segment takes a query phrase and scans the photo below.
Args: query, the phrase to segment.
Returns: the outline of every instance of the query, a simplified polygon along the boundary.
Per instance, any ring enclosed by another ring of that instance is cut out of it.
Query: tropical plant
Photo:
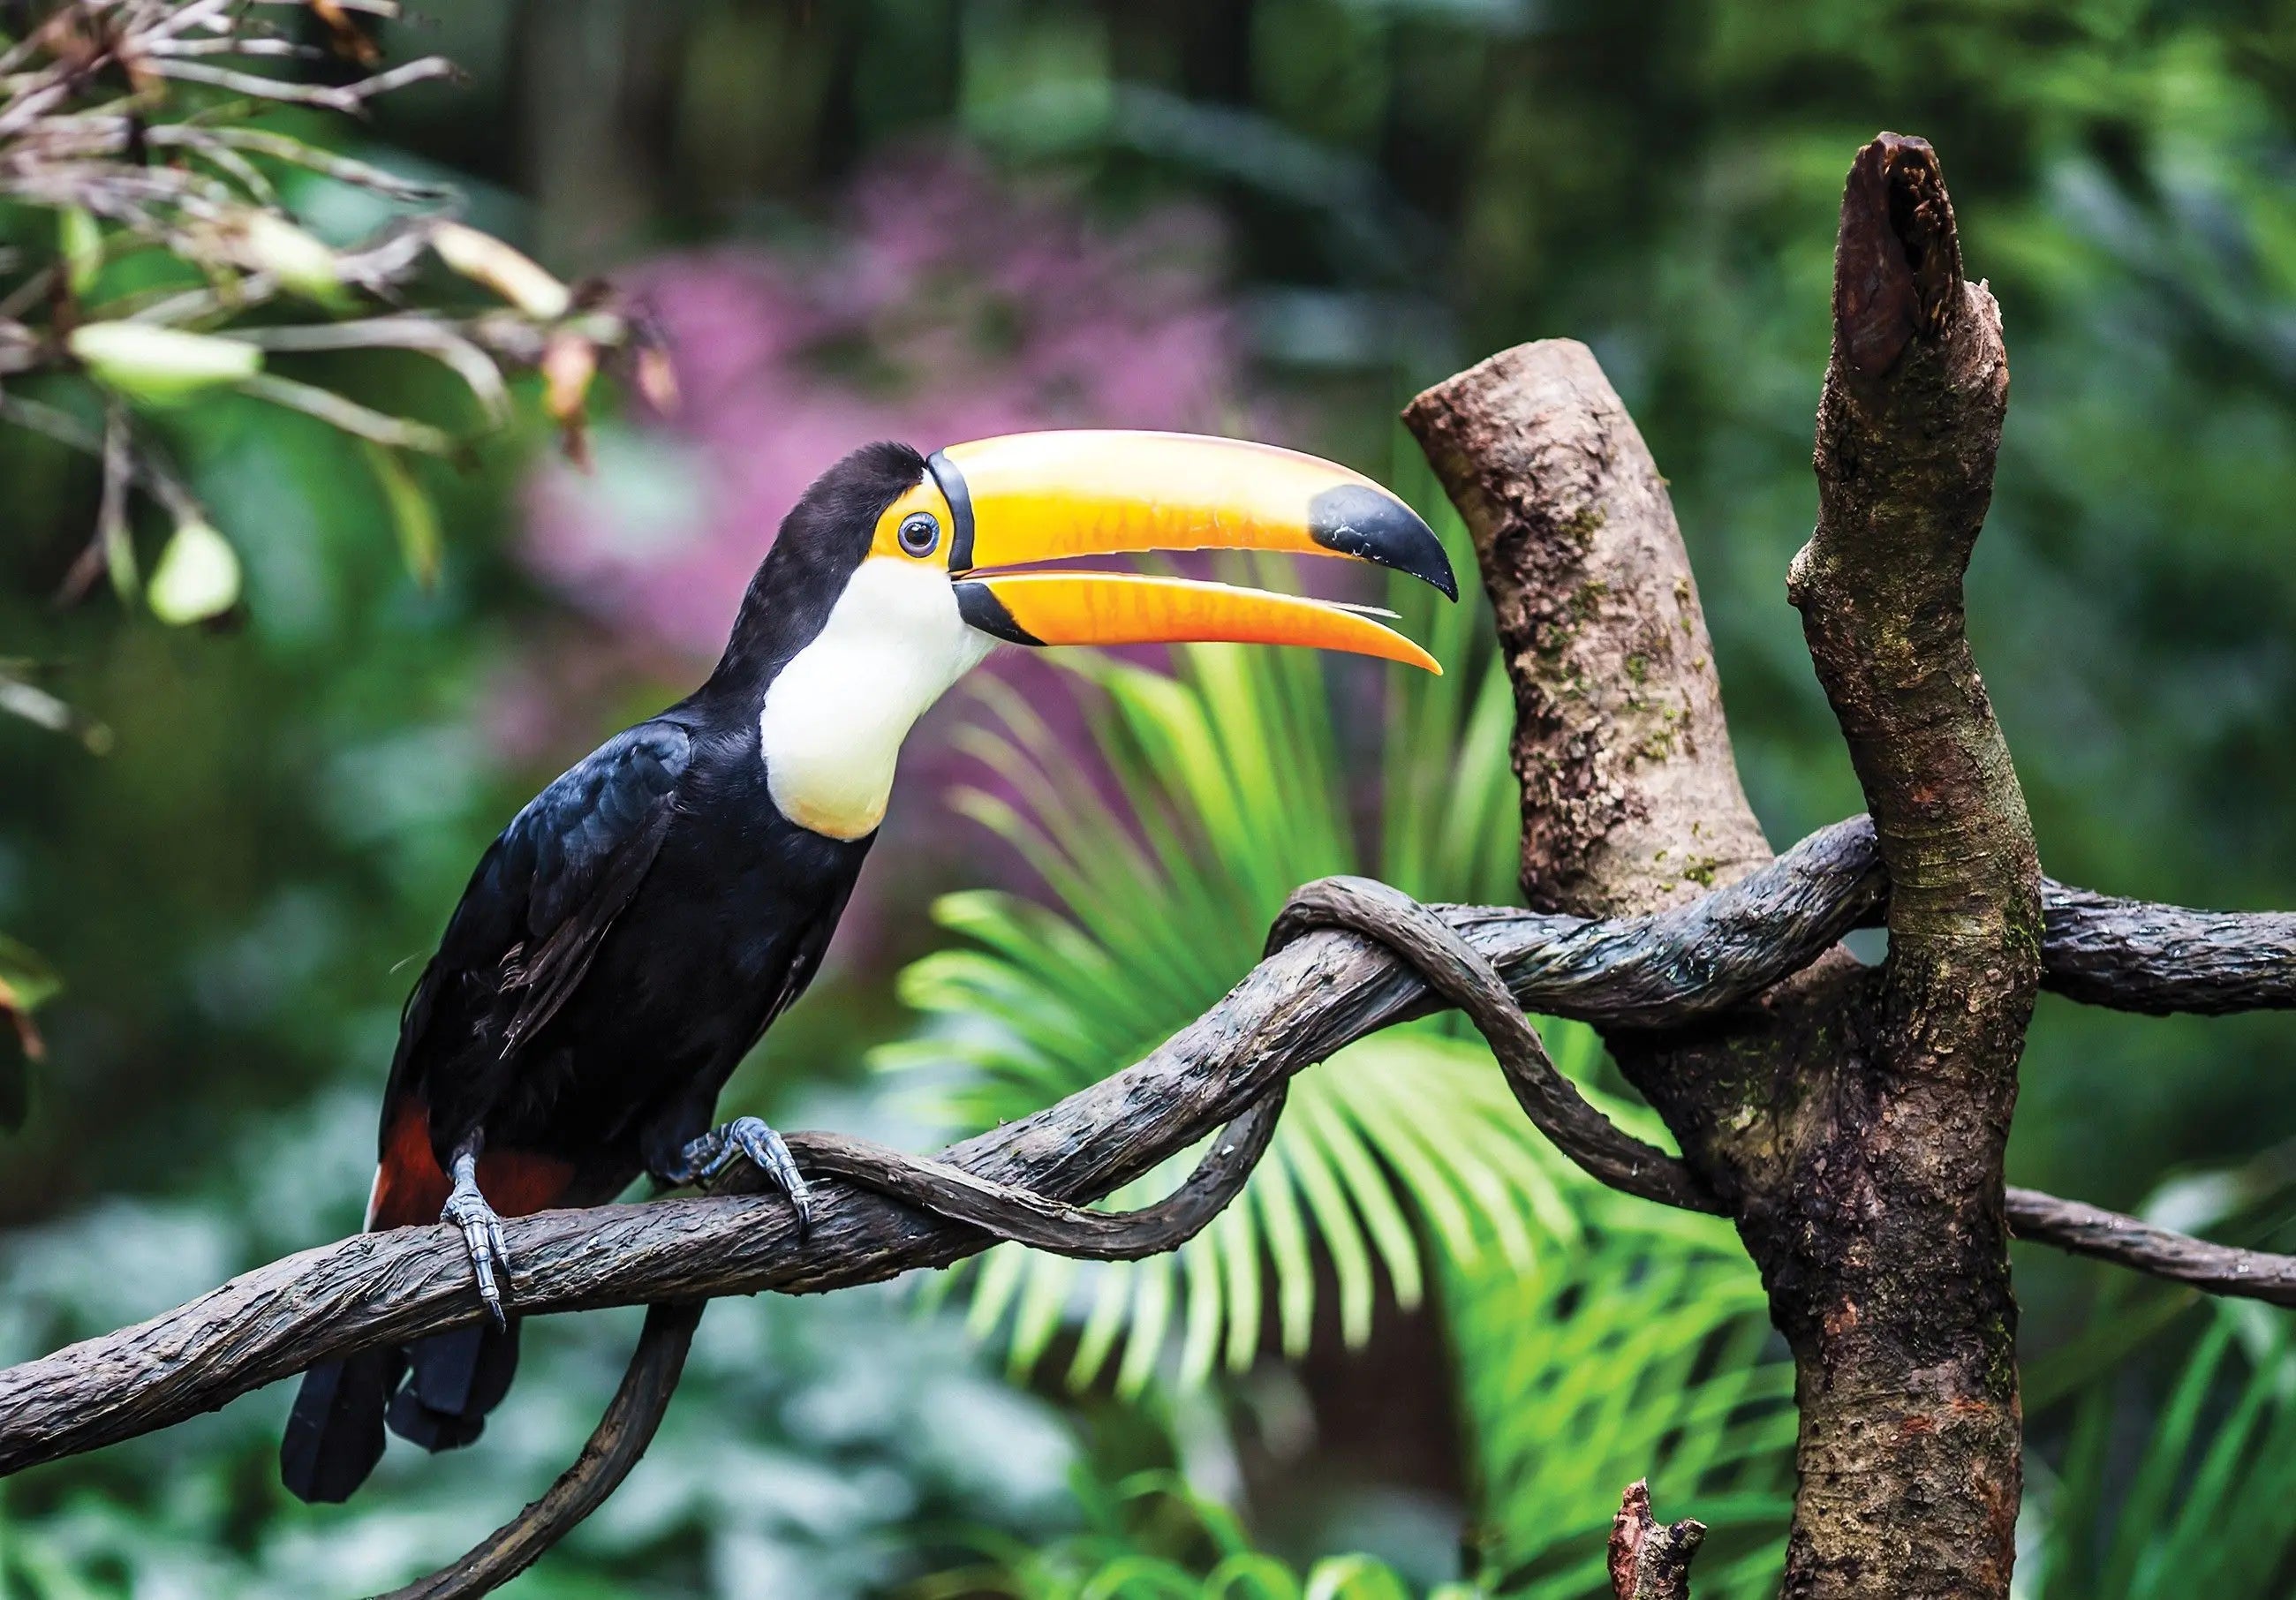
[[[1430,899],[1486,899],[1503,890],[1514,850],[1506,761],[1509,701],[1503,673],[1471,649],[1480,631],[1472,604],[1444,611],[1399,594],[1413,628],[1450,669],[1445,677],[1385,681],[1376,847],[1360,839],[1346,743],[1371,719],[1336,712],[1321,664],[1306,654],[1196,645],[1177,653],[1176,676],[1102,657],[1075,669],[1103,699],[1090,740],[1106,789],[1078,775],[1078,758],[1026,696],[992,677],[978,692],[986,718],[958,737],[999,784],[959,791],[954,804],[1011,846],[1045,883],[1052,906],[999,890],[946,896],[933,915],[964,941],[910,967],[901,994],[929,1020],[925,1036],[882,1054],[885,1064],[913,1073],[961,1068],[934,1081],[942,1117],[972,1128],[1030,1112],[1140,1056],[1214,1002],[1258,957],[1267,925],[1298,883],[1337,872],[1372,872]],[[972,1268],[970,1325],[979,1335],[1004,1326],[1014,1372],[1035,1366],[1078,1305],[1086,1307],[1066,1375],[1083,1387],[1115,1362],[1118,1390],[1139,1394],[1178,1328],[1177,1383],[1199,1384],[1221,1363],[1241,1371],[1258,1356],[1267,1285],[1285,1351],[1305,1350],[1315,1309],[1313,1237],[1332,1266],[1346,1339],[1368,1337],[1379,1266],[1400,1304],[1419,1303],[1430,1274],[1419,1220],[1452,1259],[1472,1260],[1488,1244],[1527,1267],[1537,1238],[1569,1237],[1577,1225],[1557,1177],[1487,1057],[1427,1023],[1365,1040],[1298,1081],[1271,1149],[1236,1203],[1175,1257],[1090,1266],[1003,1246]],[[1167,1194],[1189,1161],[1185,1154],[1113,1197],[1125,1208]],[[1456,550],[1464,536],[1447,516],[1440,525]]]
[[[580,454],[588,393],[602,362],[619,363],[658,403],[671,398],[666,358],[603,289],[578,293],[504,242],[456,219],[454,192],[333,149],[344,133],[321,113],[365,115],[378,98],[455,72],[436,55],[382,70],[373,28],[399,11],[394,0],[348,6],[316,0],[270,15],[201,0],[76,0],[0,13],[0,427],[93,459],[102,483],[88,537],[56,593],[61,606],[108,588],[170,626],[219,623],[242,607],[241,556],[178,457],[223,415],[285,412],[324,424],[363,456],[411,574],[429,587],[441,563],[440,518],[409,457],[468,455],[470,440],[429,421],[354,399],[323,364],[396,351],[430,358],[466,389],[487,431],[511,422],[510,374],[538,367],[546,408]],[[39,956],[0,934],[0,1132],[23,1120],[27,1063],[44,1054],[32,1014],[62,984]],[[102,751],[110,732],[37,681],[48,664],[0,654],[0,711]],[[153,559],[138,554],[138,522],[168,529]],[[433,265],[480,291],[459,293],[439,282]]]
[[[1481,1260],[1448,1268],[1444,1295],[1480,1503],[1478,1522],[1481,1579],[1494,1592],[1546,1600],[1606,1595],[1605,1540],[1624,1484],[1647,1476],[1658,1505],[1692,1506],[1710,1532],[1699,1563],[1699,1593],[1750,1600],[1775,1591],[1792,1497],[1792,1371],[1769,1327],[1763,1290],[1727,1223],[1626,1201],[1584,1180],[1575,1198],[1587,1225],[1575,1246],[1545,1251],[1525,1270]]]
[[[1726,1560],[1707,1567],[1726,1595],[1774,1577],[1791,1491],[1790,1367],[1759,1358],[1769,1336],[1759,1284],[1724,1223],[1652,1211],[1603,1192],[1537,1139],[1477,1038],[1439,1018],[1393,1030],[1346,1049],[1296,1082],[1273,1146],[1237,1203],[1175,1258],[1093,1266],[1002,1246],[965,1273],[974,1335],[1001,1335],[1015,1375],[1033,1371],[1064,1332],[1074,1336],[1064,1378],[1081,1388],[1113,1369],[1118,1393],[1137,1397],[1160,1378],[1182,1390],[1259,1358],[1267,1301],[1286,1354],[1304,1351],[1315,1316],[1318,1251],[1337,1289],[1339,1328],[1350,1344],[1367,1337],[1380,1283],[1406,1308],[1438,1289],[1460,1359],[1461,1399],[1474,1438],[1485,1575],[1556,1600],[1601,1589],[1603,1538],[1622,1483],[1644,1473],[1711,1514]],[[955,803],[1013,848],[1043,882],[1050,904],[992,890],[947,896],[934,915],[963,940],[910,968],[902,992],[931,1025],[882,1060],[930,1083],[948,1120],[974,1128],[1030,1112],[1137,1057],[1202,1011],[1258,956],[1265,926],[1293,886],[1333,871],[1371,872],[1431,900],[1507,898],[1515,845],[1506,682],[1496,661],[1473,651],[1482,619],[1397,594],[1449,671],[1442,679],[1390,679],[1374,735],[1344,710],[1346,685],[1306,657],[1201,646],[1180,654],[1174,676],[1103,658],[1078,669],[1103,702],[1090,741],[1105,781],[1093,784],[1035,702],[994,679],[980,693],[988,720],[963,737],[1003,787],[963,790]],[[1168,1563],[1090,1541],[1006,1568],[1014,1593],[1163,1593]],[[1606,1092],[1591,1030],[1548,1023],[1557,1061],[1620,1121],[1662,1139],[1648,1112]],[[1184,1156],[1115,1197],[1125,1207],[1168,1193]],[[1372,825],[1360,826],[1353,771],[1378,773]],[[1464,567],[1463,536],[1447,507],[1435,515]]]
[[[1303,1572],[1255,1546],[1234,1513],[1195,1490],[1182,1475],[1168,1472],[1142,1472],[1109,1486],[1079,1469],[1074,1485],[1086,1528],[1037,1547],[1008,1539],[979,1540],[983,1560],[935,1576],[911,1588],[912,1600],[939,1600],[960,1596],[1003,1595],[1020,1600],[1410,1600],[1413,1589],[1392,1568],[1366,1555],[1350,1553],[1317,1558]],[[1454,1582],[1428,1590],[1427,1600],[1472,1600],[1477,1590]]]
[[[2062,1461],[2055,1472],[2029,1464],[2038,1535],[2023,1582],[2035,1600],[2156,1600],[2199,1593],[2259,1595],[2286,1593],[2296,1578],[2296,1358],[2284,1315],[2245,1301],[2210,1304],[2205,1329],[2164,1398],[2139,1407],[2131,1384],[2092,1383],[2077,1396]],[[2147,1438],[2132,1439],[2124,1423],[2149,1409],[2154,1420]]]

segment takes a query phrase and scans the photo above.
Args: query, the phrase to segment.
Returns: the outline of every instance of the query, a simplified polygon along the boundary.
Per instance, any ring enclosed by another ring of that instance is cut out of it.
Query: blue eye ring
[[[940,527],[937,519],[929,513],[919,513],[907,517],[899,524],[896,538],[901,549],[913,557],[929,556],[937,549],[940,537]]]

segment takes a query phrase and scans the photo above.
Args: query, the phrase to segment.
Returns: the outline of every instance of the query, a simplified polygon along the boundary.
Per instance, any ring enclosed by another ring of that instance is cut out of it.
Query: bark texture
[[[1766,861],[1770,853],[1743,796],[1730,747],[1710,640],[1669,497],[1644,441],[1587,349],[1573,341],[1548,341],[1505,351],[1414,398],[1404,414],[1472,533],[1518,705],[1513,762],[1523,792],[1522,887],[1532,907],[1593,915],[1639,913],[1686,900]]]
[[[1623,1494],[1621,1506],[1615,1518],[1609,1549],[1609,1572],[1615,1600],[1690,1600],[1689,1568],[1708,1531],[1704,1525],[1692,1519],[1662,1525],[1653,1516],[1646,1481],[1637,1480]]]
[[[1739,1009],[1687,1027],[1605,1030],[1621,1067],[1666,1119],[1691,1169],[1729,1207],[1799,1363],[1800,1481],[1784,1592],[1798,1597],[2006,1596],[2019,1491],[2017,1398],[2002,1163],[2023,1034],[2041,975],[2041,881],[2021,793],[1964,636],[1961,580],[1988,499],[2007,383],[1997,311],[1983,288],[1966,284],[1942,177],[1926,144],[1884,135],[1857,155],[1845,196],[1837,258],[1836,344],[1819,411],[1820,526],[1792,572],[1792,595],[1872,810],[1889,881],[1890,960],[1870,972],[1837,949]],[[1523,882],[1534,903],[1598,916],[1642,911],[1683,891],[1665,866],[1686,861],[1726,882],[1768,857],[1738,784],[1685,557],[1654,465],[1583,347],[1550,341],[1505,353],[1421,396],[1404,414],[1473,531],[1515,683],[1525,826]],[[2066,981],[2116,995],[2111,962],[2068,953]],[[2080,1235],[2075,1218],[2035,1207],[2036,1229]],[[1653,707],[1680,712],[1653,739]],[[2248,976],[2226,961],[2228,994]]]
[[[1234,1192],[1272,1127],[1287,1076],[1367,1032],[1436,1007],[1428,983],[1374,942],[1327,928],[1308,925],[1202,1018],[1145,1061],[1041,1112],[923,1160],[824,1133],[792,1136],[801,1163],[819,1177],[820,1221],[800,1243],[785,1202],[733,1194],[542,1214],[508,1223],[519,1268],[510,1292],[523,1314],[774,1290],[816,1292],[940,1264],[1012,1236],[1075,1254],[1129,1255],[1172,1246],[1203,1225]],[[359,1235],[266,1266],[153,1319],[0,1372],[0,1474],[168,1425],[320,1360],[479,1320],[459,1237],[439,1227]],[[1496,968],[1520,1007],[1604,1025],[1617,1040],[1723,1037],[1784,979],[1884,907],[1877,845],[1862,816],[1819,832],[1767,866],[1690,905],[1614,923],[1492,907],[1416,907],[1459,933],[1473,959]],[[2013,1190],[2011,1215],[2020,1235],[2221,1292],[2296,1302],[2296,1259],[2219,1247],[2068,1201]],[[2049,920],[2051,966],[2062,937],[2083,983],[2125,982],[2155,1008],[2183,997],[2206,1011],[2233,1003],[2205,953],[2184,979],[2151,931],[2201,921],[2227,939],[2238,918],[2060,890],[2067,907]],[[1186,1185],[1149,1212],[1111,1217],[1064,1205],[1105,1192],[1213,1128],[1246,1106]],[[2281,915],[2257,915],[2255,948],[2239,963],[2239,991],[2257,1006],[2296,1004],[2296,950]]]
[[[1801,1489],[1784,1590],[1789,1596],[1997,1596],[2007,1593],[2021,1485],[2021,1430],[2004,1169],[2020,1057],[2040,977],[2040,871],[2021,789],[1964,636],[1962,579],[1988,505],[2009,378],[1997,309],[1984,287],[1965,283],[1953,215],[1935,155],[1923,142],[1884,135],[1858,152],[1845,192],[1836,265],[1835,341],[1816,423],[1819,525],[1790,573],[1789,591],[1868,802],[1890,879],[1890,951],[1857,1067],[1837,1077],[1830,1136],[1797,1162],[1795,1194],[1767,1218],[1774,1301],[1798,1361]]]
[[[1142,1062],[1048,1108],[920,1161],[830,1134],[791,1136],[800,1164],[829,1175],[816,1189],[816,1223],[802,1241],[784,1201],[724,1196],[543,1213],[505,1223],[518,1268],[508,1293],[525,1315],[775,1290],[819,1292],[948,1263],[1009,1235],[1056,1246],[1079,1234],[1084,1253],[1169,1247],[1216,1212],[1275,1115],[1264,1104],[1292,1075],[1374,1030],[1439,1007],[1425,981],[1379,945],[1337,929],[1309,929],[1264,960],[1217,1006]],[[174,1424],[325,1358],[480,1320],[459,1235],[442,1227],[364,1235],[265,1266],[154,1319],[0,1372],[0,1474]],[[1858,826],[1845,824],[1767,872],[1629,931],[1493,908],[1435,908],[1531,1011],[1650,1015],[1669,989],[1700,1015],[1775,982],[1872,910],[1876,877]],[[1215,1147],[1195,1181],[1159,1209],[1183,1224],[1144,1243],[1103,1216],[1082,1222],[1066,1205],[1103,1195],[1220,1126],[1250,1112],[1243,1128]],[[999,1206],[983,1186],[1028,1190],[1029,1199]],[[996,1235],[956,1218],[996,1219]]]

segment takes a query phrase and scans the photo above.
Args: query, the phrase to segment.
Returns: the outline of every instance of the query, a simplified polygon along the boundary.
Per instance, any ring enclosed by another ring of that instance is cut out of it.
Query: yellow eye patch
[[[946,560],[952,523],[951,509],[935,480],[930,476],[896,499],[882,514],[875,526],[870,554],[873,556],[895,556],[912,561]]]

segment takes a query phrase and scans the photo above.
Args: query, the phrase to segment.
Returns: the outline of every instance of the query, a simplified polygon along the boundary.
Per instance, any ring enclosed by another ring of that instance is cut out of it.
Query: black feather
[[[464,1446],[481,1436],[485,1416],[505,1397],[518,1362],[520,1321],[514,1317],[502,1329],[482,1323],[422,1340],[408,1348],[408,1373],[390,1407],[387,1418],[390,1431],[433,1452]]]
[[[832,840],[793,824],[773,803],[759,744],[758,713],[767,685],[819,631],[870,546],[877,516],[924,475],[922,456],[890,443],[857,450],[816,482],[791,513],[749,589],[723,659],[696,694],[608,741],[537,794],[485,852],[405,1009],[381,1119],[387,1141],[407,1107],[417,1105],[440,1169],[467,1144],[479,1147],[481,1186],[489,1169],[543,1176],[521,1204],[594,1204],[614,1197],[644,1171],[668,1172],[684,1144],[708,1128],[720,1088],[765,1029],[812,981],[873,838]],[[502,1333],[482,1325],[417,1343],[408,1356],[387,1351],[311,1373],[282,1450],[283,1473],[305,1497],[341,1498],[373,1468],[388,1428],[432,1450],[472,1442],[510,1383],[517,1351],[515,1321]]]
[[[385,1408],[406,1366],[406,1356],[398,1349],[385,1348],[365,1351],[313,1367],[305,1374],[282,1440],[280,1454],[282,1480],[290,1491],[306,1502],[337,1503],[343,1501],[365,1480],[383,1452]]]

